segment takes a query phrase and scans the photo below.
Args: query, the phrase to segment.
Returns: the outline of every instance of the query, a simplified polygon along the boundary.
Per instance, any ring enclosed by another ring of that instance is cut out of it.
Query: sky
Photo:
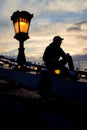
[[[29,32],[29,37],[31,37],[24,42],[25,52],[26,57],[32,57],[34,60],[42,57],[44,51],[47,45],[48,46],[52,41],[54,36],[58,35],[64,38],[62,45],[61,45],[64,50],[66,53],[70,53],[74,59],[79,60],[87,60],[87,0],[0,0],[0,54],[4,54],[6,55],[13,56],[18,54],[19,43],[20,42],[15,39],[14,38],[15,33],[12,20],[11,19],[13,12],[18,11],[16,10],[22,11],[24,10],[29,12],[29,13],[33,14],[33,19],[32,17]]]

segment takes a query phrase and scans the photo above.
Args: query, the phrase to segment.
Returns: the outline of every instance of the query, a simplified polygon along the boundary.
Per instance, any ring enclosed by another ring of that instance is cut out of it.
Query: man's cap
[[[54,43],[56,41],[60,41],[65,39],[63,38],[62,38],[59,36],[55,36],[53,39]]]

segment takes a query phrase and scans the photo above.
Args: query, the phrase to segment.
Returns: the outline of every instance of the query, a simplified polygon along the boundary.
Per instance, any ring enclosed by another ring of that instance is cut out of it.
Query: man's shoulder
[[[47,46],[50,48],[55,47],[53,43],[51,43]]]
[[[53,46],[51,42],[46,48],[47,49],[54,47]]]

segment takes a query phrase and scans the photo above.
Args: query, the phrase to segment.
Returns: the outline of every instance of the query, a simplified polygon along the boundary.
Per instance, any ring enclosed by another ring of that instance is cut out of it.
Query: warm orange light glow
[[[20,65],[17,66],[19,70],[21,67]]]
[[[6,64],[7,67],[9,67],[9,64]]]
[[[38,70],[38,67],[36,67],[32,68],[36,71]]]
[[[55,70],[55,74],[60,74],[61,72],[59,69],[57,70]]]
[[[16,34],[22,32],[23,33],[27,33],[28,31],[29,25],[29,21],[28,23],[27,19],[23,18],[19,18],[19,20],[18,18],[14,24],[15,32]]]
[[[20,22],[20,32],[22,32],[27,33],[28,29],[28,23],[22,22]]]
[[[19,31],[18,21],[14,23],[15,33],[18,33]]]

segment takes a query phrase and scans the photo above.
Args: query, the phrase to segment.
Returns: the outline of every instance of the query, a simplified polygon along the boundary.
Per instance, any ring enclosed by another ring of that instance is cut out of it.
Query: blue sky
[[[11,16],[14,12],[18,10],[20,11],[25,10],[29,12],[34,15],[31,21],[29,32],[30,39],[26,40],[24,43],[25,51],[25,55],[31,57],[36,57],[34,58],[42,57],[45,47],[51,43],[53,38],[55,35],[59,35],[64,38],[62,45],[63,49],[68,53],[69,53],[74,57],[78,58],[82,60],[85,59],[86,61],[87,57],[87,0],[39,0],[0,0],[0,54],[6,54],[11,56],[19,54],[18,53],[19,42],[13,38],[15,34],[12,21],[11,20]]]

